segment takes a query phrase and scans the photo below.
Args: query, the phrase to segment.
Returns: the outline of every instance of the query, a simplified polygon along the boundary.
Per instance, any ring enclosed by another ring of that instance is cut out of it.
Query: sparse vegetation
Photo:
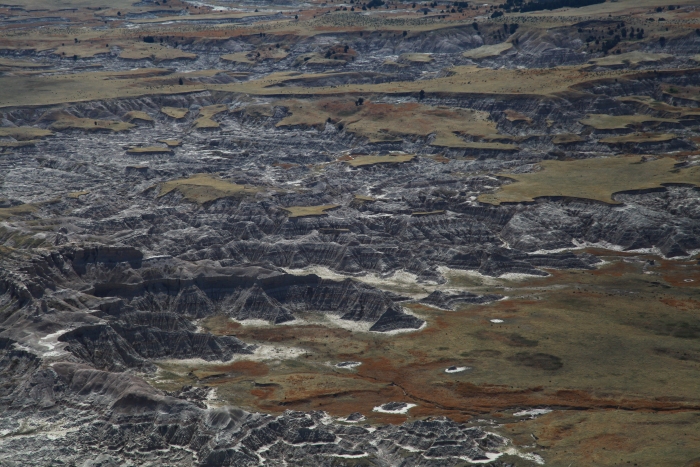
[[[178,147],[182,145],[182,141],[173,139],[164,139],[156,141],[165,145],[171,148]]]
[[[433,61],[433,57],[429,54],[423,53],[406,53],[408,54],[403,54],[399,56],[398,62],[400,63],[404,62],[409,63],[429,63]]]
[[[111,131],[115,132],[126,131],[134,127],[132,123],[110,120],[105,120],[76,117],[66,112],[60,111],[50,112],[41,117],[41,121],[46,122],[51,122],[50,129],[58,131],[73,130],[96,131]]]
[[[245,195],[254,193],[259,191],[255,188],[228,182],[228,181],[216,178],[209,174],[197,174],[187,178],[179,179],[166,182],[161,184],[158,196],[160,198],[174,191],[179,191],[187,201],[203,204],[222,198]]]
[[[661,118],[643,114],[627,115],[617,115],[617,116],[602,114],[592,114],[581,120],[582,124],[587,125],[599,130],[607,130],[624,129],[632,125],[648,123],[678,123],[678,119]]]
[[[123,118],[128,122],[132,123],[135,121],[152,122],[155,120],[151,116],[146,113],[142,111],[131,111],[126,113]]]
[[[0,208],[0,220],[6,220],[14,216],[19,216],[34,213],[37,209],[36,205],[31,204],[23,204],[19,205],[5,208]]]
[[[119,58],[129,60],[140,60],[149,59],[157,62],[169,60],[186,59],[194,59],[198,56],[192,53],[186,52],[176,48],[166,47],[161,44],[151,44],[143,42],[134,42],[124,49],[119,56]]]
[[[670,141],[679,137],[673,134],[645,133],[634,133],[634,134],[615,136],[607,137],[600,140],[601,143],[610,144],[642,143],[654,143]]]
[[[366,137],[372,142],[400,141],[405,137],[413,135],[423,137],[435,134],[432,145],[436,146],[460,148],[477,148],[484,145],[494,148],[511,149],[515,147],[493,143],[474,143],[463,140],[459,135],[467,135],[481,137],[497,133],[496,125],[485,112],[463,109],[427,106],[415,103],[399,104],[380,104],[365,101],[362,106],[355,105],[355,101],[348,100],[323,99],[311,101],[280,101],[278,105],[287,107],[290,114],[276,125],[280,127],[301,125],[323,127],[328,121],[341,123],[345,131]]]
[[[0,137],[10,137],[20,141],[32,140],[36,138],[41,138],[53,135],[53,131],[35,127],[0,127]]]
[[[385,164],[397,164],[411,161],[416,157],[415,155],[393,154],[391,155],[382,155],[384,156],[377,155],[357,156],[351,159],[343,161],[352,167],[361,167]]]
[[[189,111],[189,109],[178,108],[170,107],[161,107],[161,112],[172,118],[177,119],[181,119],[185,117]]]
[[[673,58],[673,55],[662,53],[646,53],[638,51],[633,52],[618,54],[593,59],[589,62],[599,66],[606,66],[627,65],[633,67],[635,67],[641,64],[659,62]]]
[[[126,150],[127,154],[172,154],[173,150],[169,147],[157,146],[146,146],[142,147],[133,147]]]
[[[304,206],[295,206],[283,207],[282,209],[288,212],[288,217],[292,218],[324,216],[327,215],[326,211],[339,207],[339,205],[335,205],[331,204],[332,205]]]
[[[572,134],[556,134],[552,140],[552,144],[570,144],[584,141],[584,139],[578,135]]]
[[[217,105],[214,105],[202,107],[199,111],[199,117],[195,120],[194,127],[198,129],[215,129],[220,127],[220,124],[211,118],[217,114],[228,110],[228,106],[221,104]]]
[[[465,58],[476,59],[480,59],[492,57],[500,55],[509,50],[513,48],[513,44],[509,42],[505,42],[497,44],[486,45],[472,49],[467,51],[462,54]]]
[[[700,185],[700,167],[675,170],[676,161],[670,157],[647,161],[638,157],[619,157],[601,158],[571,161],[544,161],[540,163],[542,170],[537,172],[502,176],[514,179],[516,181],[503,186],[493,194],[483,194],[478,198],[482,203],[499,204],[505,202],[529,202],[539,197],[564,197],[589,199],[611,204],[617,203],[611,196],[616,193],[625,191],[642,190],[661,187],[665,184],[677,183],[695,185]]]

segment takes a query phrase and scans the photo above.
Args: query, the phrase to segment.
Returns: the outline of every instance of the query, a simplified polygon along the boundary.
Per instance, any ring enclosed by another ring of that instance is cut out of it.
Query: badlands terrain
[[[700,466],[700,6],[696,0],[527,0],[412,3],[382,0],[141,0],[6,0],[0,14],[0,466],[464,466]]]

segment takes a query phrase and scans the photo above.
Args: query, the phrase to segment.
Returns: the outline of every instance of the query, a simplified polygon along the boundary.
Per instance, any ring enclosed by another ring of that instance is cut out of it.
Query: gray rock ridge
[[[491,467],[505,465],[496,459],[509,441],[478,426],[466,426],[441,417],[377,427],[350,425],[336,421],[323,412],[287,412],[277,416],[250,413],[230,407],[205,409],[190,401],[162,393],[135,376],[107,372],[72,363],[57,363],[50,367],[26,370],[24,383],[14,387],[10,394],[0,396],[0,430],[8,434],[0,438],[0,449],[5,465],[51,465],[58,453],[63,461],[77,465],[97,465],[89,462],[111,462],[115,465],[141,465],[155,461],[187,466],[251,466],[264,464],[311,465],[331,466],[344,459],[360,458],[374,466],[406,465],[411,466],[463,465],[464,459],[487,462],[491,457]],[[33,436],[21,436],[29,429]]]
[[[217,337],[207,333],[197,333],[189,331],[169,331],[147,326],[128,326],[117,321],[107,325],[83,326],[61,335],[58,340],[69,344],[66,349],[82,360],[90,363],[97,368],[106,369],[110,371],[122,371],[131,368],[149,372],[155,371],[155,367],[149,360],[166,358],[177,359],[200,358],[207,361],[219,360],[224,361],[230,360],[235,354],[252,354],[256,346],[245,344],[234,337],[228,336]]]
[[[186,274],[170,275],[151,270],[141,276],[141,280],[134,280],[134,270],[122,271],[105,281],[96,282],[89,292],[96,297],[118,297],[137,310],[170,311],[196,319],[220,312],[238,319],[263,319],[278,323],[291,320],[294,312],[316,311],[334,314],[345,320],[374,322],[390,311],[395,319],[404,315],[400,307],[381,291],[365,284],[348,279],[340,282],[321,278],[314,274],[302,275],[288,274],[278,269],[263,266],[221,267],[205,260]],[[416,321],[406,318],[408,324]],[[119,281],[128,276],[129,281]]]
[[[312,311],[332,314],[346,320],[376,323],[386,314],[383,324],[374,329],[389,330],[420,327],[424,322],[404,312],[391,296],[369,285],[349,279],[338,281],[323,279],[314,274],[296,275],[270,265],[253,265],[221,266],[219,262],[208,260],[189,262],[171,258],[158,261],[144,260],[141,252],[131,247],[94,248],[90,249],[68,246],[56,251],[44,253],[22,268],[23,278],[14,289],[7,285],[12,308],[20,309],[37,300],[43,300],[44,306],[70,311],[97,309],[100,313],[90,313],[90,317],[112,319],[109,326],[92,327],[78,338],[76,334],[69,334],[83,343],[105,339],[118,348],[125,348],[119,336],[148,331],[150,337],[158,341],[201,339],[184,320],[199,319],[219,313],[238,319],[259,319],[280,323],[294,319],[294,313]],[[168,351],[152,349],[146,353],[155,358],[169,355]],[[148,317],[143,312],[156,313]]]

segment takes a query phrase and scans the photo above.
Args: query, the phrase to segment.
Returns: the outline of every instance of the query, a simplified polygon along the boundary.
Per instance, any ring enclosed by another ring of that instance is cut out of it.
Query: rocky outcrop
[[[527,210],[523,209],[513,216],[501,233],[512,247],[527,251],[569,248],[577,243],[586,244],[614,245],[623,250],[657,250],[666,257],[687,256],[689,251],[700,249],[699,225],[700,213],[692,200],[697,196],[697,190],[687,187],[670,187],[661,192],[615,195],[617,200],[634,203],[617,207],[578,200],[562,201],[544,201]]]
[[[441,417],[372,429],[368,426],[353,426],[335,421],[322,412],[287,412],[279,416],[255,414],[232,408],[204,409],[192,402],[157,391],[138,377],[97,370],[79,364],[57,363],[51,368],[26,372],[26,383],[15,387],[10,395],[0,397],[0,428],[4,433],[19,434],[28,427],[36,427],[34,436],[5,436],[0,439],[0,449],[6,462],[29,465],[49,465],[59,452],[63,461],[78,465],[89,465],[99,459],[102,465],[142,464],[157,461],[186,466],[256,466],[262,463],[330,466],[347,459],[365,459],[374,465],[451,466],[462,465],[466,459],[478,462],[497,458],[508,441],[477,426],[468,427]],[[496,459],[490,465],[504,465]],[[98,451],[104,453],[98,458],[94,453]]]
[[[419,302],[427,305],[442,309],[451,310],[455,310],[462,304],[482,304],[505,298],[501,295],[492,294],[480,295],[467,292],[455,293],[448,293],[438,290],[436,290],[424,298],[419,300]]]
[[[154,371],[155,367],[149,360],[165,358],[181,359],[198,358],[208,361],[218,360],[223,361],[231,359],[234,354],[252,354],[255,346],[246,345],[234,337],[229,336],[217,337],[212,335],[183,330],[166,330],[150,326],[122,324],[118,321],[107,325],[81,327],[60,336],[58,341],[68,343],[67,349],[80,359],[93,365],[97,368],[113,371],[123,371],[130,368],[138,369],[142,371]]]

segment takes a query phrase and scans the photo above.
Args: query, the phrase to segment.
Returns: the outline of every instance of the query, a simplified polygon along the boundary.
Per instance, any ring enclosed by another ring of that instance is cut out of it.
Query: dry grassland
[[[516,151],[520,149],[517,145],[512,144],[508,143],[490,142],[463,142],[459,144],[442,144],[437,140],[432,143],[432,145],[437,146],[457,148],[462,148],[478,150],[508,151]]]
[[[651,110],[664,113],[667,113],[674,117],[696,117],[700,116],[700,109],[691,107],[684,107],[674,106],[661,101],[656,100],[647,96],[623,96],[616,99],[622,102],[624,102],[640,104]]]
[[[299,125],[321,127],[329,121],[342,124],[347,131],[368,138],[371,143],[377,142],[398,141],[407,136],[426,137],[435,133],[435,138],[431,145],[460,148],[473,147],[474,143],[465,142],[457,134],[483,137],[497,133],[496,124],[489,119],[489,113],[465,109],[426,106],[418,103],[388,104],[367,102],[363,105],[356,105],[354,100],[340,98],[339,99],[301,100],[278,101],[276,105],[287,107],[290,114],[278,123],[278,128]]]
[[[609,2],[577,8],[566,8],[560,9],[511,14],[510,17],[519,17],[542,18],[545,22],[548,18],[556,22],[557,25],[567,21],[596,17],[607,19],[608,15],[614,16],[623,15],[630,15],[636,13],[649,13],[655,8],[663,4],[657,0],[620,0],[613,2]],[[696,0],[680,0],[672,4],[677,6],[694,5]]]
[[[411,81],[399,81],[386,83],[315,87],[311,86],[284,86],[285,95],[304,94],[314,94],[318,95],[351,93],[356,94],[396,94],[419,93],[420,89],[427,93],[452,94],[521,94],[556,95],[581,84],[602,79],[620,78],[633,72],[626,70],[587,71],[583,66],[567,66],[552,68],[522,70],[518,69],[500,69],[480,68],[476,66],[458,66],[450,69],[451,75],[427,80]],[[313,80],[326,76],[333,76],[335,73],[323,73],[300,75],[286,72],[271,74],[262,79],[233,84],[208,86],[211,90],[236,91],[260,95],[266,95],[279,93],[277,86],[287,81],[299,82],[305,79]]]
[[[221,58],[222,60],[231,62],[236,63],[240,63],[255,64],[256,62],[253,55],[252,57],[250,52],[237,52],[239,53],[234,53],[222,55]]]
[[[477,199],[481,202],[497,205],[504,202],[530,202],[539,197],[560,197],[581,198],[595,200],[610,204],[619,204],[611,198],[614,193],[628,191],[658,188],[670,183],[700,185],[700,166],[683,169],[675,169],[676,160],[671,158],[662,158],[646,162],[638,156],[588,159],[572,161],[544,161],[540,163],[542,170],[538,172],[521,174],[501,174],[516,181],[504,186],[498,191],[492,194],[483,194]]]
[[[105,99],[131,97],[162,94],[174,94],[200,91],[204,89],[201,85],[177,85],[179,74],[168,77],[153,77],[154,73],[161,74],[168,70],[158,70],[140,69],[135,71],[78,73],[63,75],[20,77],[16,76],[0,76],[0,107],[46,106],[70,102],[82,102]],[[198,73],[191,73],[187,76],[194,76]]]
[[[514,122],[523,121],[527,123],[532,123],[532,119],[516,111],[508,109],[504,112],[506,116],[506,119],[512,122]]]
[[[128,155],[129,154],[171,154],[174,152],[169,147],[155,146],[147,146],[145,147],[136,147],[130,148],[126,151]]]
[[[579,121],[581,123],[599,130],[609,130],[624,129],[634,125],[649,123],[663,122],[664,123],[678,123],[678,119],[660,118],[642,114],[628,115],[621,115],[617,116],[602,114],[592,114]]]
[[[231,19],[237,19],[258,16],[263,16],[269,13],[261,12],[214,12],[216,13],[202,14],[195,14],[171,16],[163,16],[156,18],[151,18],[137,19],[132,22],[139,24],[145,24],[167,22],[177,22],[182,23],[200,21],[211,21]]]
[[[78,118],[66,112],[60,111],[53,111],[46,114],[41,117],[41,121],[46,122],[51,122],[50,128],[54,130],[60,131],[73,129],[89,131],[102,131],[107,130],[115,132],[126,131],[134,127],[134,125],[126,122],[110,120],[104,120],[85,118]]]
[[[34,146],[40,141],[38,140],[28,140],[24,141],[0,141],[0,148],[14,149],[18,148]]]
[[[135,121],[153,122],[155,120],[151,116],[146,113],[142,111],[131,111],[126,113],[123,117],[126,121],[131,123]]]
[[[276,94],[284,94],[288,95],[313,93],[317,95],[350,93],[357,94],[400,94],[413,93],[417,94],[421,91],[445,94],[455,93],[478,94],[526,94],[553,95],[570,90],[574,86],[600,79],[620,78],[632,72],[628,70],[608,70],[597,72],[586,71],[582,66],[571,66],[525,70],[515,69],[499,69],[481,68],[474,66],[458,66],[450,69],[451,74],[445,77],[415,81],[396,81],[387,83],[313,87],[277,86],[289,80],[298,81],[333,75],[321,73],[301,75],[290,73],[273,73],[261,79],[232,84],[208,85],[208,89],[213,90],[248,93],[257,95]]]
[[[82,42],[78,43],[69,43],[64,46],[57,46],[53,52],[54,55],[64,56],[67,58],[72,58],[76,56],[79,58],[91,58],[97,55],[110,53],[110,49],[103,44],[89,42],[89,43]]]
[[[0,137],[10,137],[21,141],[32,140],[36,138],[41,138],[53,135],[53,132],[45,129],[33,127],[0,127]]]
[[[263,104],[253,104],[245,107],[244,112],[248,115],[255,118],[268,118],[273,116],[275,111],[273,105]]]
[[[600,139],[600,143],[611,144],[640,143],[653,143],[670,141],[679,137],[673,134],[643,133],[634,133],[634,134],[615,136],[608,137]]]
[[[585,141],[584,139],[578,135],[572,134],[556,134],[552,140],[552,144],[568,144]]]
[[[221,60],[237,63],[255,64],[265,60],[282,60],[288,56],[288,52],[283,48],[273,48],[269,47],[267,48],[263,47],[253,51],[227,54],[221,56]]]
[[[254,193],[258,191],[256,188],[232,183],[216,178],[209,174],[197,174],[188,178],[173,180],[161,184],[158,196],[160,198],[174,191],[180,192],[188,201],[203,204],[222,198]]]
[[[23,204],[15,206],[6,208],[0,208],[0,220],[6,220],[14,216],[18,216],[32,213],[36,211],[37,207],[31,204]]]
[[[325,211],[337,208],[339,205],[332,204],[330,205],[306,206],[295,206],[283,207],[282,209],[288,212],[288,218],[310,217],[321,216],[326,216],[327,214]]]
[[[178,147],[182,145],[182,141],[178,140],[170,139],[163,139],[161,140],[157,140],[157,142],[164,144],[165,144],[169,147],[173,148],[174,147]]]
[[[700,87],[696,86],[681,86],[665,85],[661,85],[661,88],[664,94],[670,97],[677,97],[681,98],[700,102]]]
[[[196,59],[197,55],[195,54],[159,44],[151,44],[143,42],[137,42],[127,46],[120,54],[118,58],[132,60],[138,60],[149,59],[156,62],[169,60],[184,59]]]
[[[509,42],[504,42],[498,44],[486,45],[469,50],[463,53],[463,57],[471,59],[480,59],[492,57],[500,55],[505,52],[513,48],[513,44]]]
[[[318,53],[306,53],[298,56],[295,60],[295,65],[307,64],[308,65],[331,66],[341,66],[346,64],[348,62],[346,60],[326,58],[322,55]]]
[[[227,106],[223,104],[219,104],[217,105],[213,105],[202,107],[199,111],[199,115],[194,124],[194,127],[198,129],[212,129],[219,128],[220,124],[212,119],[213,116],[217,114],[228,110]]]
[[[54,65],[48,63],[44,63],[36,62],[25,60],[16,60],[8,58],[0,58],[0,67],[17,68],[49,68]]]
[[[176,119],[181,119],[185,117],[189,111],[189,109],[182,108],[168,107],[161,108],[161,112],[170,117]]]
[[[12,0],[10,4],[19,6],[26,10],[60,10],[78,8],[118,8],[122,11],[128,11],[132,6],[134,2],[131,0]]]
[[[289,81],[297,82],[304,79],[315,79],[333,75],[324,73],[301,75],[289,72],[271,74],[260,79],[228,84],[210,84],[202,83],[178,85],[178,79],[215,75],[219,70],[209,70],[184,74],[170,73],[166,70],[153,70],[143,69],[129,72],[99,72],[27,77],[5,76],[0,77],[0,108],[39,105],[46,105],[123,97],[198,92],[204,90],[241,93],[253,95],[280,95],[279,85]],[[305,86],[284,86],[284,94],[290,96],[297,94],[310,95],[339,95],[351,93],[357,95],[418,93],[423,89],[426,93],[455,94],[528,94],[551,95],[570,90],[574,86],[600,79],[620,78],[631,72],[622,70],[610,70],[603,72],[589,72],[576,66],[529,70],[507,69],[492,69],[467,66],[459,66],[452,69],[453,74],[444,77],[419,81],[357,85],[309,87]]]
[[[370,155],[366,156],[358,156],[349,160],[345,160],[344,162],[352,167],[363,167],[384,164],[397,164],[411,161],[417,156],[413,155],[396,154],[398,155],[392,155],[374,156]],[[356,198],[361,199],[356,196]]]
[[[638,51],[619,54],[615,54],[600,58],[597,58],[589,61],[589,63],[601,66],[617,66],[622,65],[633,66],[637,66],[641,64],[652,63],[670,59],[673,58],[674,55],[662,53],[647,53]]]
[[[432,62],[434,60],[431,54],[425,53],[407,53],[399,55],[398,62],[399,63],[420,64]]]

